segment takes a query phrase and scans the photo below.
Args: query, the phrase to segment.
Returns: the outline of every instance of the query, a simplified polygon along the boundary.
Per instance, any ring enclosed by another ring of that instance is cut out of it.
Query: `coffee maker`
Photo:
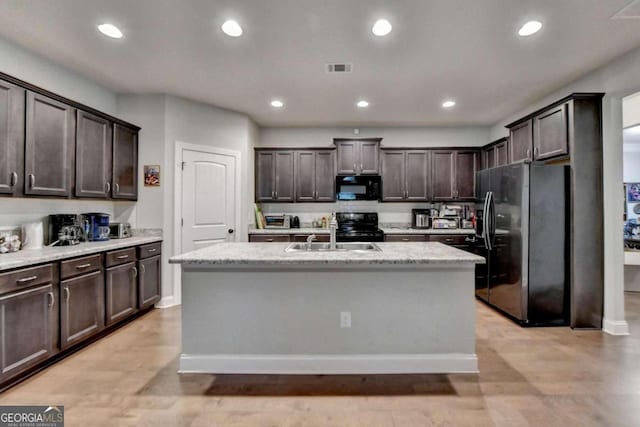
[[[48,216],[48,228],[47,245],[56,246],[69,246],[79,244],[84,238],[84,233],[81,220],[78,214],[53,214]]]
[[[87,213],[82,214],[83,222],[85,227],[86,241],[105,241],[110,239],[110,226],[109,215],[104,213]]]
[[[417,229],[425,229],[431,227],[431,209],[412,209],[412,228]]]

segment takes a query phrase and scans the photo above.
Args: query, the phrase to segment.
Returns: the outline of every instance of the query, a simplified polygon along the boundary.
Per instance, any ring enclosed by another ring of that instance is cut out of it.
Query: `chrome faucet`
[[[307,250],[308,252],[311,248],[311,245],[314,240],[317,240],[317,236],[315,234],[311,234],[311,235],[307,237],[306,241],[307,245]]]
[[[332,218],[330,222],[330,250],[336,250],[336,233],[338,225],[336,218],[335,213],[332,213]]]

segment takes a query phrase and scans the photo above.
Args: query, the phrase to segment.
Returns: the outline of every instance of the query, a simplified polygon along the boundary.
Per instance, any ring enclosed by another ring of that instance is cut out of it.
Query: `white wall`
[[[625,150],[624,155],[624,182],[629,183],[640,183],[640,150],[630,151]]]
[[[604,187],[605,271],[605,293],[604,330],[611,333],[625,333],[628,329],[624,311],[624,283],[623,266],[624,262],[623,233],[620,220],[623,216],[623,206],[620,202],[621,189],[623,188],[623,150],[622,131],[623,125],[622,98],[639,91],[640,86],[640,49],[631,52],[555,91],[527,108],[508,117],[493,126],[491,130],[491,138],[495,139],[508,135],[505,125],[573,92],[606,92],[603,102],[603,131],[604,149],[603,156],[604,170],[603,183]]]
[[[0,37],[0,71],[27,82],[109,114],[115,115],[116,109],[116,93],[70,70],[53,63],[22,48]]]
[[[259,146],[266,147],[317,147],[332,146],[333,138],[374,137],[383,137],[382,146],[393,147],[436,147],[459,146],[482,146],[490,142],[490,127],[381,127],[359,128],[359,134],[354,134],[354,128],[336,127],[296,127],[292,128],[272,127],[261,128]]]
[[[623,100],[623,127],[625,128],[636,125],[640,124],[640,92],[635,94],[627,97]]]

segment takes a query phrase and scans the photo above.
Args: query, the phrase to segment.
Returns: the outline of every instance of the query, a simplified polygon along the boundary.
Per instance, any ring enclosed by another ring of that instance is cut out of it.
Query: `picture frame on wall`
[[[640,203],[640,183],[628,183],[626,184],[627,194],[627,202],[632,203]]]
[[[160,187],[160,165],[144,165],[144,187]]]

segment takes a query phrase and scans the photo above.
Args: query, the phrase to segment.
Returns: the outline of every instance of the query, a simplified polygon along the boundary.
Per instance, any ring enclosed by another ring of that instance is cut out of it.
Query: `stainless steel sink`
[[[369,252],[380,252],[381,250],[379,246],[373,243],[359,242],[346,242],[344,243],[337,243],[335,251]],[[329,243],[314,242],[310,244],[299,242],[301,243],[292,243],[286,248],[286,252],[327,252],[331,251]]]

